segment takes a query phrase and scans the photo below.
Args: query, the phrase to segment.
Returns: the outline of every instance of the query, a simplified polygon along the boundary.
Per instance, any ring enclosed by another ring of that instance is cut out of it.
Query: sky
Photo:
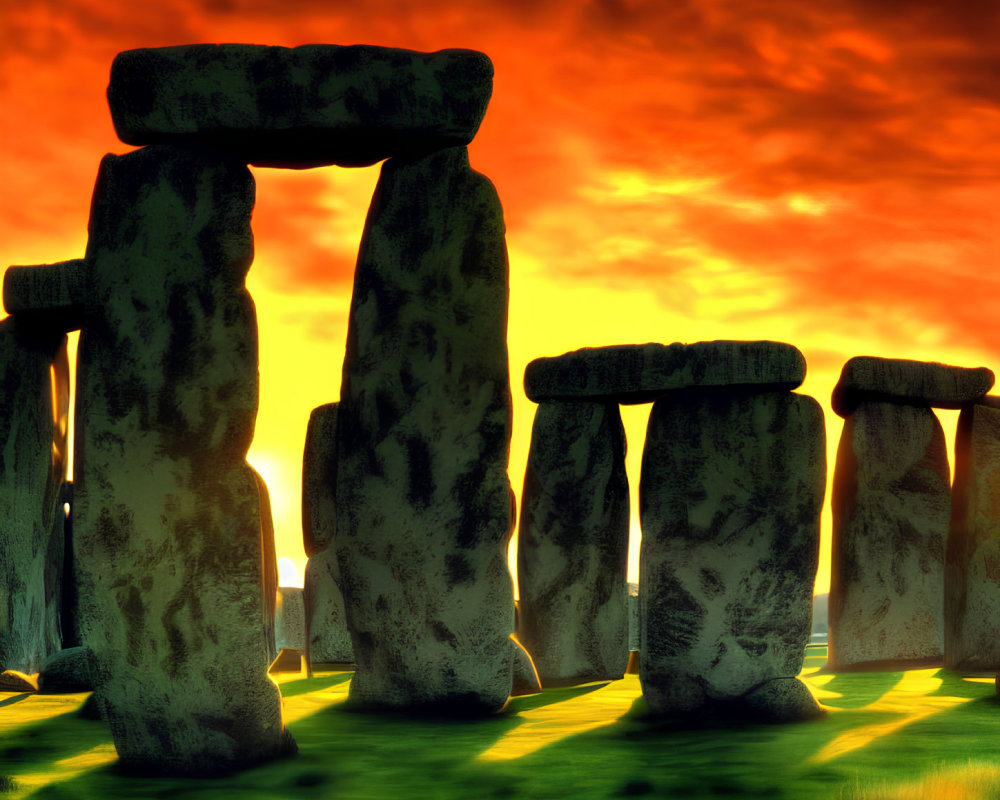
[[[484,51],[495,65],[493,98],[470,150],[471,165],[494,181],[504,208],[510,264],[509,346],[515,411],[509,476],[520,496],[535,406],[523,396],[522,375],[528,361],[590,345],[765,338],[795,344],[807,358],[808,374],[801,391],[818,399],[826,416],[829,476],[843,422],[830,408],[830,393],[847,358],[868,355],[1000,368],[1000,19],[996,0],[833,0],[820,4],[788,0],[519,0],[473,4],[444,0],[331,3],[326,0],[168,0],[164,2],[0,0],[0,266],[50,263],[83,256],[92,186],[102,154],[130,151],[115,136],[104,96],[111,62],[119,50],[202,42],[371,44],[428,51],[459,46]],[[270,486],[283,584],[300,583],[304,565],[299,510],[302,447],[310,409],[338,399],[354,262],[369,199],[378,176],[378,167],[289,171],[256,168],[255,259],[247,283],[257,305],[260,333],[261,404],[250,459]],[[631,580],[637,580],[639,463],[649,406],[624,407],[632,501]],[[830,499],[824,507],[818,593],[829,589]],[[956,412],[939,414],[951,443]]]

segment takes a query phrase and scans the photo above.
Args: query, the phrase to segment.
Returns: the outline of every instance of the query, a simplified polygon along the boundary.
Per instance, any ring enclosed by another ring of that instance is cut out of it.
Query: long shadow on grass
[[[280,685],[280,691],[283,698],[288,698],[311,692],[323,690],[349,681],[353,676],[353,671],[326,676],[307,678],[285,682]]]
[[[40,720],[19,725],[0,736],[0,774],[20,774],[44,770],[56,762],[78,756],[98,746],[112,743],[110,733],[105,723],[81,718],[74,707],[68,706],[66,712]]]

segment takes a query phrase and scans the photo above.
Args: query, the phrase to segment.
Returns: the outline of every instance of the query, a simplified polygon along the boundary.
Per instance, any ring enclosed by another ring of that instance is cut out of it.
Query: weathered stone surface
[[[308,424],[303,459],[302,488],[302,509],[303,541],[306,554],[311,557],[329,545],[333,540],[336,528],[336,484],[337,480],[336,439],[338,403],[331,403],[313,409]]]
[[[274,661],[281,646],[277,644],[276,617],[277,611],[278,571],[273,522],[269,491],[263,478],[254,468],[250,467],[256,484],[259,500],[259,515],[260,519],[263,592],[263,631],[268,650],[269,663]]]
[[[277,599],[275,629],[276,641],[278,649],[287,648],[305,650],[305,622],[303,589],[298,587],[279,587],[277,591]]]
[[[0,673],[0,692],[14,692],[18,693],[31,692],[36,692],[38,689],[36,676],[33,674],[27,674],[21,671],[9,669]]]
[[[959,408],[985,395],[994,384],[994,373],[986,368],[962,368],[932,362],[859,356],[846,361],[832,397],[832,408],[839,415],[846,418],[861,401],[904,402],[942,408]]]
[[[5,308],[10,315],[29,315],[43,321],[44,326],[49,329],[66,331],[77,330],[82,324],[82,309],[86,288],[87,267],[82,259],[37,266],[11,266],[5,271],[3,281],[3,300]]]
[[[306,567],[304,585],[304,621],[307,658],[311,664],[329,663],[338,664],[349,664],[354,662],[354,655],[350,632],[348,629],[344,599],[339,586],[339,569],[335,549],[331,546],[309,558]]]
[[[511,638],[512,680],[511,696],[520,696],[537,693],[542,690],[541,681],[530,654],[518,640],[512,634]]]
[[[676,392],[653,405],[643,456],[640,495],[642,533],[639,593],[642,613],[639,675],[647,705],[653,714],[683,716],[707,713],[742,716],[748,707],[759,709],[766,719],[806,718],[818,712],[816,705],[802,702],[809,690],[788,690],[801,668],[810,633],[812,591],[818,562],[819,522],[825,484],[825,439],[822,408],[810,397],[783,392],[733,394],[717,391]],[[762,685],[782,681],[780,691],[762,690]]]
[[[977,404],[966,407],[960,414],[955,444],[955,477],[952,492],[952,513],[946,549],[944,612],[945,636],[944,645],[945,667],[952,669],[1000,671],[1000,490],[1000,408]],[[1000,398],[986,398],[995,404]]]
[[[638,583],[628,583],[628,612],[629,616],[628,629],[628,646],[629,652],[639,650],[640,628],[639,601],[639,587]]]
[[[838,451],[832,494],[833,532],[831,586],[829,601],[829,669],[899,669],[941,665],[943,656],[943,607],[945,546],[950,516],[949,466],[942,427],[928,407],[863,401],[846,420]]]
[[[85,647],[72,647],[53,653],[44,661],[37,679],[39,693],[48,694],[85,692],[93,689],[89,674],[88,658]]]
[[[502,709],[512,688],[509,635],[513,630],[513,588],[505,557],[512,529],[513,499],[507,475],[511,413],[506,337],[508,272],[502,212],[493,184],[469,167],[466,148],[451,148],[415,161],[390,160],[383,165],[364,232],[355,277],[337,427],[337,556],[357,669],[350,688],[351,701],[363,707],[393,707],[463,715]]]
[[[675,343],[668,345],[654,343],[585,348],[554,357],[534,359],[525,369],[524,387],[527,397],[536,402],[547,400],[600,400],[630,404],[651,402],[670,390],[701,387],[742,386],[794,389],[804,381],[806,366],[804,356],[793,345],[767,341],[710,341],[690,344]]]
[[[68,402],[59,365],[65,361],[65,338],[61,331],[44,331],[11,316],[0,322],[0,508],[0,669],[11,669],[35,674],[47,655],[60,649],[61,585],[63,565],[63,524],[65,517],[59,505],[60,486],[65,476],[65,426]],[[57,385],[55,393],[50,375],[56,364]],[[57,400],[54,414],[53,394]]]
[[[82,639],[90,654],[89,671],[123,767],[147,772],[210,773],[259,762],[295,747],[282,723],[279,689],[267,676],[269,649],[264,633],[267,616],[258,482],[245,459],[253,433],[258,397],[256,322],[253,303],[243,284],[253,255],[249,223],[254,193],[253,178],[243,164],[180,148],[152,147],[102,161],[91,209],[85,323],[79,342],[74,514]]]
[[[486,54],[469,50],[447,50],[431,53],[366,45],[307,45],[291,48],[241,44],[199,44],[129,51],[119,53],[112,66],[107,98],[118,137],[130,145],[207,142],[256,165],[300,168],[321,165],[364,166],[391,156],[412,156],[451,146],[469,144],[478,129],[492,93],[493,66]]]
[[[575,402],[542,402],[536,410],[522,496],[518,549],[518,570],[520,601],[518,638],[531,655],[544,687],[622,678],[628,661],[628,608],[627,567],[629,520],[629,493],[624,461],[626,441],[617,403]]]

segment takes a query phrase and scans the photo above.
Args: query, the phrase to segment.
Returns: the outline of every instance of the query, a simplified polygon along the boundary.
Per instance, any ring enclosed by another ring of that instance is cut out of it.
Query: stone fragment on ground
[[[513,585],[507,566],[507,546],[512,532],[512,494],[506,472],[510,437],[511,404],[506,339],[508,268],[501,206],[491,181],[470,169],[466,148],[456,146],[416,160],[391,159],[383,165],[364,231],[355,276],[337,427],[337,525],[335,545],[357,669],[349,691],[353,706],[461,715],[492,713],[505,706],[512,684],[509,634],[514,630]]]
[[[28,692],[33,693],[38,691],[37,678],[37,674],[28,674],[18,670],[8,669],[0,673],[0,692],[23,693]]]
[[[518,544],[519,607],[518,638],[531,655],[543,686],[548,687],[622,678],[628,661],[628,599],[627,574],[629,518],[628,482],[625,471],[625,436],[617,403],[587,402],[545,402],[536,409],[523,491]]]
[[[94,689],[89,674],[88,656],[84,647],[80,646],[61,650],[49,656],[44,662],[38,675],[38,692],[45,694],[56,694],[85,692]]]
[[[731,393],[722,389],[673,392],[653,405],[643,455],[640,495],[642,534],[639,590],[641,622],[639,677],[650,713],[663,716],[744,715],[750,707],[764,719],[803,719],[819,712],[816,702],[804,703],[808,688],[787,688],[797,682],[810,634],[812,592],[818,560],[819,522],[825,484],[825,437],[822,410],[813,398],[786,392]]]
[[[829,615],[829,669],[903,669],[940,666],[943,658],[944,630],[943,612],[945,547],[951,516],[950,474],[944,433],[934,413],[927,406],[869,401],[861,402],[846,419],[839,447],[832,491],[833,543]]]
[[[806,366],[803,354],[790,344],[767,341],[727,341],[721,340],[687,344],[675,343],[668,345],[654,343],[585,348],[554,357],[539,358],[529,363],[525,371],[524,386],[527,397],[535,402],[546,400],[601,400],[628,404],[652,402],[666,392],[679,389],[720,386],[747,386],[757,389],[794,389],[804,381]]]
[[[254,179],[242,163],[198,150],[157,146],[102,160],[92,204],[86,262],[88,269],[84,327],[79,342],[74,516],[81,630],[95,692],[110,727],[122,768],[146,773],[206,774],[252,765],[295,749],[282,721],[280,692],[267,673],[269,658],[260,501],[257,477],[244,460],[253,435],[258,396],[256,319],[244,279],[252,259],[250,215],[254,200]]]
[[[849,359],[843,367],[840,379],[833,392],[832,408],[839,415],[846,418],[861,401],[904,402],[934,407],[957,409],[986,395],[994,383],[994,373],[985,367],[973,368],[956,367],[933,362],[860,356]]]
[[[198,44],[123,51],[113,61],[107,99],[118,138],[129,144],[209,144],[257,166],[301,168],[326,165],[365,166],[392,156],[413,156],[452,146],[469,144],[478,129],[492,93],[493,65],[485,54],[470,50],[444,50],[432,53],[367,45],[310,44],[292,48],[245,44]]]
[[[1000,397],[986,397],[984,403],[967,406],[960,413],[955,443],[955,462],[951,520],[946,549],[944,613],[945,634],[944,647],[945,667],[950,669],[1000,672],[1000,507],[996,490],[1000,485]]]
[[[0,495],[0,668],[37,673],[46,657],[60,648],[62,582],[64,558],[64,515],[58,499],[65,476],[64,433],[59,430],[58,421],[65,422],[68,398],[58,384],[54,393],[51,374],[61,374],[60,363],[65,360],[65,337],[61,330],[46,327],[43,320],[27,321],[22,313],[0,322]],[[53,395],[57,398],[54,423]]]

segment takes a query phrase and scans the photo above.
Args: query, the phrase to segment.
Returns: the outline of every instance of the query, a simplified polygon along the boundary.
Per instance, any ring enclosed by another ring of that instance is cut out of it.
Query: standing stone
[[[243,282],[253,256],[249,220],[254,196],[253,178],[243,165],[198,150],[152,147],[102,161],[91,209],[85,320],[79,343],[75,507],[81,626],[84,644],[91,650],[90,676],[124,768],[175,774],[211,773],[260,762],[295,747],[282,722],[279,690],[267,675],[269,651],[262,625],[267,616],[257,477],[244,460],[252,438],[258,399],[257,338],[254,306]]]
[[[506,337],[508,271],[502,210],[490,180],[470,169],[466,148],[457,146],[417,160],[390,159],[383,166],[366,223],[356,269],[337,428],[337,555],[357,669],[350,688],[351,701],[362,707],[404,708],[458,714],[499,711],[511,693],[512,679],[513,588],[505,557],[512,528],[512,496],[507,475],[511,413]]]
[[[277,591],[277,601],[275,623],[276,644],[278,649],[293,649],[301,651],[305,651],[305,624],[303,594],[303,589],[298,587],[279,587]]]
[[[834,670],[855,669],[906,669],[941,665],[943,656],[944,557],[950,514],[949,468],[943,429],[930,408],[918,405],[862,401],[846,419],[838,451],[832,497],[833,531],[831,586],[829,602],[829,668]]]
[[[39,671],[45,658],[60,649],[60,588],[63,566],[63,514],[59,502],[61,484],[65,476],[65,442],[64,429],[68,400],[60,378],[54,387],[51,375],[54,363],[57,377],[61,375],[60,363],[65,360],[65,337],[62,331],[31,323],[18,316],[0,321],[0,505],[0,671],[11,670],[32,674]]]
[[[945,630],[945,666],[951,669],[1000,671],[1000,398],[989,397],[989,403],[968,406],[960,413],[955,445],[955,477],[952,495],[952,512],[946,552],[944,614]]]
[[[629,520],[628,483],[624,464],[626,441],[617,403],[577,402],[542,402],[536,410],[523,492],[518,547],[518,573],[520,598],[518,639],[531,654],[543,687],[622,678],[628,661],[628,601],[627,568]]]
[[[309,558],[306,566],[304,586],[305,640],[306,657],[310,664],[348,664],[354,661],[351,639],[347,626],[345,606],[340,586],[336,549],[332,544],[336,531],[336,502],[337,480],[336,437],[339,403],[331,403],[315,408],[310,415],[303,458],[303,488],[302,511],[304,548]]]
[[[107,96],[115,128],[122,141],[133,145],[209,143],[255,165],[299,168],[324,165],[364,166],[392,156],[412,156],[450,146],[469,144],[478,129],[492,93],[493,65],[484,53],[457,49],[428,53],[369,45],[311,44],[293,48],[227,43],[128,50],[117,55],[112,66]]]
[[[809,691],[798,679],[810,634],[811,600],[818,560],[819,522],[825,483],[825,441],[822,410],[813,398],[784,392],[747,393],[722,390],[685,390],[667,395],[652,407],[643,455],[640,495],[642,533],[639,592],[641,613],[640,680],[649,709],[656,714],[679,716],[713,713],[745,715],[753,719],[784,720],[808,718],[822,713]]]
[[[277,643],[276,620],[278,597],[278,570],[273,521],[269,491],[263,478],[254,468],[250,467],[258,491],[261,539],[262,572],[264,605],[263,610],[263,630],[268,649],[269,662],[273,662],[277,655],[279,647]]]

